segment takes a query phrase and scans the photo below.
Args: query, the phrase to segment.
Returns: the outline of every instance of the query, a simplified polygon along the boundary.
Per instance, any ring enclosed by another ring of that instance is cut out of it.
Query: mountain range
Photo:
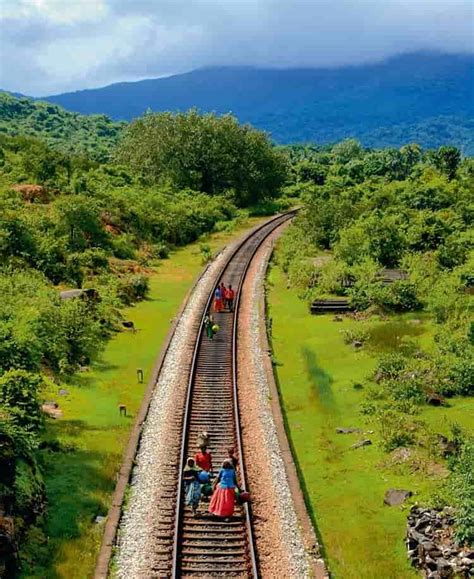
[[[83,114],[105,114],[116,120],[130,120],[148,111],[184,111],[194,107],[202,111],[213,111],[219,114],[231,112],[241,120],[268,131],[277,143],[314,142],[319,143],[334,142],[349,137],[357,137],[367,146],[396,146],[415,141],[426,147],[435,147],[448,142],[460,146],[464,153],[474,154],[474,55],[418,53],[398,56],[379,63],[338,68],[316,69],[264,69],[245,67],[217,67],[201,69],[169,77],[132,82],[117,83],[101,88],[47,96],[42,99]]]

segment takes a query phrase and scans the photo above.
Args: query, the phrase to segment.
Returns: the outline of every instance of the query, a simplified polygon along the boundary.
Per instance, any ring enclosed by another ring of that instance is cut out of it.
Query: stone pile
[[[411,508],[409,518],[408,516],[406,543],[409,557],[413,565],[422,570],[426,578],[433,579],[452,578],[456,577],[467,578],[474,576],[474,550],[469,548],[456,545],[453,535],[453,509],[447,508],[442,510],[425,508],[416,505]]]

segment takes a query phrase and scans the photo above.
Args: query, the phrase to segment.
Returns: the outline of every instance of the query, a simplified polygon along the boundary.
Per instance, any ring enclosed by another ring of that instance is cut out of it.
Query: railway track
[[[208,503],[201,503],[198,517],[194,517],[190,508],[184,505],[184,487],[181,475],[187,457],[195,454],[197,437],[203,431],[208,431],[210,438],[210,450],[213,456],[214,471],[218,469],[227,455],[227,448],[234,447],[239,461],[238,474],[240,486],[246,488],[244,459],[242,449],[238,403],[236,342],[240,292],[246,272],[255,253],[266,237],[278,226],[294,215],[290,212],[265,224],[244,240],[231,255],[220,276],[215,282],[214,289],[222,280],[226,285],[232,284],[236,291],[234,313],[223,312],[214,314],[214,320],[221,328],[212,342],[204,334],[203,319],[212,303],[213,291],[203,311],[195,344],[182,425],[179,476],[174,495],[176,507],[173,514],[169,509],[164,520],[168,533],[163,529],[161,556],[158,567],[154,568],[154,575],[164,577],[207,576],[258,577],[258,568],[252,531],[251,511],[248,505],[237,507],[233,517],[228,520],[211,518],[207,512]],[[168,544],[170,526],[173,518],[174,522],[172,550]]]

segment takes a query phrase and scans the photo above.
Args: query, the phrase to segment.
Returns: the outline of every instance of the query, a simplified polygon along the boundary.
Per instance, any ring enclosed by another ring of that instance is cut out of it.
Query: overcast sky
[[[250,65],[276,67],[333,66],[378,60],[394,54],[423,50],[454,52],[473,52],[473,0],[0,0],[0,88],[37,96],[104,85],[119,81],[162,76],[211,65]]]

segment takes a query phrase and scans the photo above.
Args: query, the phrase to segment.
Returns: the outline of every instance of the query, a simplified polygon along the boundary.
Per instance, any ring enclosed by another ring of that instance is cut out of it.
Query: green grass
[[[432,341],[434,327],[426,316],[414,315],[397,316],[387,321],[357,321],[346,319],[342,322],[333,322],[333,315],[311,316],[305,303],[297,298],[295,291],[286,289],[286,279],[276,266],[269,272],[269,313],[272,318],[272,339],[278,380],[286,423],[309,509],[322,543],[325,556],[334,577],[346,579],[398,579],[418,576],[407,563],[404,542],[407,508],[383,506],[384,492],[390,488],[406,488],[416,493],[414,499],[420,501],[428,497],[439,481],[436,475],[417,472],[411,475],[407,466],[394,467],[387,463],[388,455],[380,448],[378,434],[366,432],[375,429],[358,410],[364,395],[364,389],[354,389],[354,383],[366,384],[379,355],[409,340],[427,349]],[[449,423],[455,421],[467,427],[474,408],[474,399],[453,399],[449,408],[425,408],[420,415],[436,432],[449,432]],[[359,351],[344,343],[341,331],[361,327],[372,328],[372,339]],[[371,438],[373,445],[352,451],[349,446],[361,438]],[[365,434],[336,434],[336,427],[360,427]],[[409,322],[410,318],[421,318],[421,324]]]
[[[63,448],[61,452],[42,451],[40,459],[43,464],[48,503],[45,525],[47,540],[34,528],[30,534],[30,540],[22,549],[26,563],[22,577],[47,579],[52,578],[83,579],[92,576],[103,527],[94,523],[95,516],[106,514],[115,483],[115,479],[134,418],[138,409],[154,362],[174,316],[195,277],[203,267],[198,242],[173,253],[169,259],[161,262],[155,273],[150,276],[150,297],[134,307],[124,310],[124,317],[133,321],[138,331],[134,333],[125,331],[117,334],[108,344],[100,359],[86,372],[76,375],[69,384],[49,387],[46,398],[58,401],[64,417],[58,421],[48,420],[45,440],[59,440]],[[242,234],[262,219],[251,218],[234,230],[206,236],[205,241],[214,251]],[[136,368],[144,369],[145,379],[143,384],[137,384]],[[127,405],[128,417],[119,417],[118,404]],[[60,388],[68,389],[69,394],[65,397],[57,395]]]

